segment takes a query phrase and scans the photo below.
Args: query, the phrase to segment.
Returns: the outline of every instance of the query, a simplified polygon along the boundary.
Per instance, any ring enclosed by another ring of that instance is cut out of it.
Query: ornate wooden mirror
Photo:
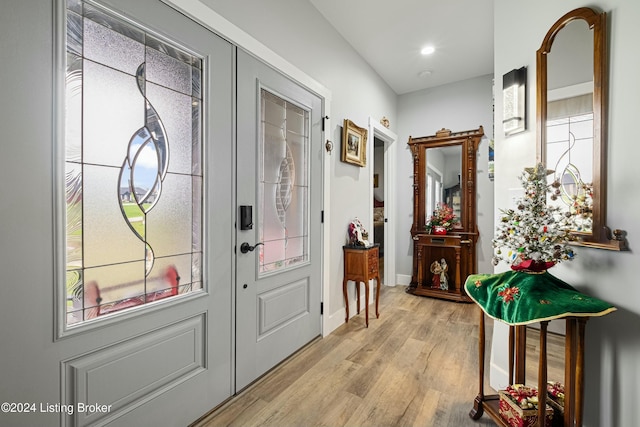
[[[606,226],[607,106],[608,78],[607,73],[606,14],[583,6],[564,15],[550,28],[537,52],[537,116],[538,160],[554,171],[549,177],[556,191],[549,199],[549,203],[561,206],[573,217],[578,245],[615,250],[626,250],[625,233],[621,230],[612,231]]]
[[[482,127],[470,131],[458,132],[442,129],[434,135],[416,138],[410,137],[408,142],[413,157],[414,177],[413,222],[411,232],[414,245],[412,282],[407,292],[418,295],[435,297],[459,301],[470,301],[463,289],[463,283],[468,274],[475,273],[477,268],[475,245],[478,237],[476,221],[476,156],[480,140],[484,134]],[[440,203],[446,204],[457,218],[446,233],[436,235],[429,225],[431,217]],[[444,268],[445,272],[436,272],[436,268]]]

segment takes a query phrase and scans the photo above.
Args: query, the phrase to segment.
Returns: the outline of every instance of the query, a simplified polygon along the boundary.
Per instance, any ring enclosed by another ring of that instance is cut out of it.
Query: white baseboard
[[[343,308],[334,313],[328,316],[323,323],[324,327],[323,328],[322,336],[325,337],[332,333],[336,329],[345,323],[346,312],[344,308]]]
[[[328,318],[323,321],[323,327],[322,336],[325,337],[343,324],[345,323],[346,314],[346,310],[343,306],[340,310],[328,316]],[[357,304],[357,300],[353,299],[349,305],[350,318],[358,314]],[[360,311],[361,313],[365,311],[366,306],[365,297],[364,299],[365,291],[363,287],[361,290]],[[374,291],[371,291],[369,297],[369,305],[374,304]],[[372,314],[370,305],[370,315]]]
[[[396,283],[400,285],[410,285],[411,281],[411,275],[397,274],[396,277]]]
[[[490,364],[489,380],[489,384],[494,390],[498,390],[505,389],[508,384],[508,371],[492,362]]]

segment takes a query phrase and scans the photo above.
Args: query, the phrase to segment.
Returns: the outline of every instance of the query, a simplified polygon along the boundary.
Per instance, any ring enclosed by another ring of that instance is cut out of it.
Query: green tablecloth
[[[465,289],[470,298],[479,305],[487,315],[510,325],[524,325],[541,321],[550,320],[572,316],[585,317],[602,316],[616,310],[613,306],[606,302],[581,293],[571,286],[547,272],[537,273],[530,273],[522,271],[509,271],[498,274],[480,274],[470,275],[465,282]]]

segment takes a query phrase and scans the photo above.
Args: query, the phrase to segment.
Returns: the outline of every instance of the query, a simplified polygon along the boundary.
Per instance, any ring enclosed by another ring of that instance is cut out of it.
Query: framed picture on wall
[[[367,129],[356,126],[351,120],[345,119],[343,127],[341,160],[344,162],[353,164],[362,167],[366,167],[366,155]]]

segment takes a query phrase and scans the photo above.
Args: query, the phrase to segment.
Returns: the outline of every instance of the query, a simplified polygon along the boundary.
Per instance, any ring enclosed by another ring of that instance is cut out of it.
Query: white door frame
[[[396,209],[395,191],[390,190],[396,185],[396,147],[397,135],[382,125],[370,115],[369,119],[367,149],[367,156],[370,160],[374,158],[374,137],[384,141],[384,209],[385,215],[384,234],[384,275],[383,282],[385,286],[393,286],[397,283],[396,276],[396,257],[395,252],[396,234],[395,225],[398,221],[395,217]],[[369,223],[373,226],[373,202],[374,198],[373,185],[373,179],[374,169],[372,165],[369,169],[370,209]]]

